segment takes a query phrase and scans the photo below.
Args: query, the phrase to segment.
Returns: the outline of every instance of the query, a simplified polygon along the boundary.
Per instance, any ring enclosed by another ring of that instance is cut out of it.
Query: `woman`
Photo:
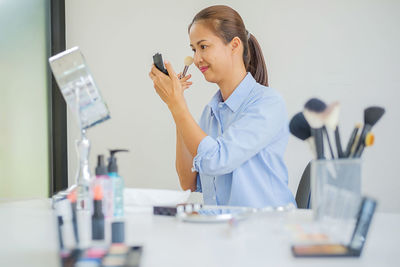
[[[203,192],[204,204],[258,207],[286,205],[295,201],[288,187],[288,173],[282,157],[288,141],[287,116],[284,101],[274,89],[268,87],[267,73],[261,49],[255,37],[247,32],[241,17],[236,11],[228,6],[210,6],[199,12],[194,18],[188,29],[192,49],[194,53],[194,62],[203,74],[207,81],[218,85],[219,89],[203,111],[199,124],[194,120],[187,107],[183,92],[192,84],[189,80],[190,75],[180,80],[169,62],[165,61],[169,76],[165,75],[153,66],[149,75],[153,81],[157,93],[168,106],[176,124],[177,141],[176,146],[176,167],[182,189]]]

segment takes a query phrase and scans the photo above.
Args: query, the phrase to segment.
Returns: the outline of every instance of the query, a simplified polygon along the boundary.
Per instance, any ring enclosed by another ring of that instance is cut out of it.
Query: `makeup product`
[[[200,223],[224,223],[228,222],[233,219],[237,220],[237,221],[246,219],[253,215],[257,210],[253,208],[243,207],[216,207],[218,206],[213,207],[212,206],[201,208],[196,210],[186,209],[186,211],[177,213],[176,217],[180,220],[185,222]]]
[[[358,131],[361,127],[361,123],[357,123],[355,126],[355,127],[352,132],[348,142],[347,145],[346,149],[344,153],[344,157],[346,157],[346,158],[350,156],[351,150],[357,136]]]
[[[356,225],[350,242],[348,245],[338,244],[330,244],[298,245],[292,245],[292,252],[295,257],[360,257],[363,247],[365,243],[370,224],[376,208],[376,201],[370,198],[364,197],[362,201]]]
[[[289,129],[292,134],[296,137],[308,143],[311,150],[315,158],[316,156],[315,141],[313,136],[311,134],[311,130],[310,126],[304,116],[302,112],[299,112],[293,116],[289,124]]]
[[[124,183],[123,178],[118,174],[118,170],[117,159],[115,156],[116,153],[123,152],[127,152],[130,150],[122,149],[117,149],[113,150],[110,150],[110,158],[107,160],[109,161],[108,168],[108,175],[110,178],[112,183],[113,193],[113,214],[115,218],[119,218],[123,217],[124,213],[124,204],[123,199]]]
[[[153,60],[154,64],[158,70],[159,70],[164,73],[164,74],[169,75],[168,72],[165,67],[164,64],[162,57],[163,56],[159,53],[157,53],[153,56]]]
[[[334,131],[335,141],[337,152],[338,158],[343,158],[344,154],[342,148],[341,141],[338,124],[339,120],[340,106],[339,102],[335,102],[328,106],[328,113],[325,120],[325,124],[327,128],[333,131]]]
[[[124,243],[125,241],[125,226],[124,221],[120,220],[118,220],[111,223],[111,235],[112,233],[111,242],[114,243]]]
[[[143,248],[142,246],[136,246],[128,247],[124,245],[120,244],[113,244],[110,248],[108,252],[102,260],[101,266],[106,267],[114,267],[118,266],[125,267],[139,267],[140,265]]]
[[[156,215],[173,216],[175,216],[177,213],[177,207],[175,206],[154,206],[153,209],[153,214]]]
[[[306,102],[303,113],[305,118],[309,124],[312,129],[311,132],[315,139],[315,143],[317,154],[317,159],[325,159],[324,153],[323,130],[324,122],[321,114],[325,111],[327,107],[325,103],[318,99],[312,98]]]
[[[102,205],[103,215],[104,213],[105,218],[110,218],[114,215],[113,214],[112,184],[111,180],[107,174],[108,173],[107,168],[107,167],[104,163],[104,155],[98,155],[98,159],[97,164],[95,171],[96,177],[93,182],[93,188],[98,185],[102,187],[103,194]]]
[[[185,57],[184,61],[184,65],[185,65],[184,69],[180,78],[181,79],[185,77],[188,69],[191,64],[192,64],[194,59],[190,56],[186,56],[188,57]]]
[[[83,250],[77,249],[73,250],[66,254],[61,257],[62,262],[62,266],[69,267],[135,267],[139,267],[141,260],[143,248],[142,246],[135,246],[129,247],[123,244],[112,244],[110,247],[100,248],[91,247]]]
[[[57,202],[52,204],[56,212],[59,238],[60,251],[65,252],[75,248],[78,244],[76,228],[77,224],[73,222],[73,212],[71,208],[71,202],[66,198],[58,199]]]
[[[88,210],[77,210],[77,220],[79,237],[79,241],[78,248],[81,249],[85,249],[91,246],[92,242],[92,212]]]
[[[361,157],[363,146],[365,146],[365,139],[367,134],[377,122],[378,122],[385,112],[385,109],[381,107],[373,106],[374,107],[369,107],[364,110],[364,126],[360,135],[360,139],[357,144],[353,158],[354,157]]]
[[[77,206],[77,194],[76,189],[69,193],[67,197],[70,202],[71,206],[72,219],[74,234],[75,240],[78,245],[79,243],[79,239],[78,228],[76,212]]]
[[[155,215],[174,216],[181,212],[191,212],[200,210],[202,208],[202,204],[184,203],[183,204],[179,204],[175,206],[154,206],[153,209],[153,214]]]
[[[92,240],[104,240],[105,233],[105,229],[104,216],[102,209],[102,205],[103,193],[102,188],[99,184],[94,187],[93,197],[94,195],[94,211],[92,217]]]

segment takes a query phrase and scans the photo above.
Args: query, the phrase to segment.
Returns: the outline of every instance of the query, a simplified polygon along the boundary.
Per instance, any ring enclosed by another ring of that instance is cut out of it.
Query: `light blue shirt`
[[[287,145],[289,134],[286,108],[282,97],[273,89],[257,83],[249,72],[228,99],[224,103],[219,89],[204,110],[199,123],[199,125],[207,135],[199,144],[197,154],[194,159],[192,171],[197,171],[197,191],[202,192],[205,205],[213,205],[246,206],[253,207],[280,206],[295,202],[294,197],[288,187],[288,172],[283,157]]]

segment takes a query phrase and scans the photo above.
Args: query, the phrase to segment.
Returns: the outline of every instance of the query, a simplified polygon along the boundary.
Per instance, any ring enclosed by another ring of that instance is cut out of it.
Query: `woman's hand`
[[[163,101],[167,104],[169,108],[178,106],[185,103],[184,97],[183,93],[185,89],[189,88],[192,83],[187,80],[192,76],[189,75],[180,80],[173,69],[171,64],[167,61],[165,61],[165,66],[170,76],[166,75],[160,71],[153,65],[153,66],[149,75],[153,82],[157,93]]]
[[[193,83],[191,81],[187,81],[191,78],[191,74],[186,75],[185,77],[181,79],[181,77],[182,73],[180,73],[179,72],[178,77],[180,80],[182,86],[184,90],[188,89]]]

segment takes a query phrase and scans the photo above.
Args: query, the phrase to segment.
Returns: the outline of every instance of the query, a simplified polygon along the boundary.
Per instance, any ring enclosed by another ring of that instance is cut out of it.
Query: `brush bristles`
[[[307,109],[306,108],[303,112],[304,116],[308,123],[311,127],[312,128],[317,129],[323,127],[324,124],[322,118],[321,119],[321,114],[314,112],[311,111]]]
[[[325,124],[329,129],[334,130],[335,130],[338,124],[339,118],[340,108],[340,104],[337,102],[335,102],[328,106],[326,117]]]
[[[304,140],[308,139],[311,135],[311,131],[310,126],[304,117],[304,115],[300,112],[295,115],[294,115],[289,124],[289,129],[292,134],[298,138],[302,140]]]
[[[365,124],[370,124],[368,125],[373,126],[378,122],[385,112],[385,109],[381,107],[370,107],[364,110],[364,120]]]
[[[194,61],[193,57],[189,56],[187,56],[186,58],[185,56],[184,63],[185,66],[190,66],[193,62]]]
[[[325,111],[327,107],[327,106],[324,102],[319,99],[315,98],[311,98],[313,99],[308,100],[305,105],[304,108],[314,112],[320,113]]]

